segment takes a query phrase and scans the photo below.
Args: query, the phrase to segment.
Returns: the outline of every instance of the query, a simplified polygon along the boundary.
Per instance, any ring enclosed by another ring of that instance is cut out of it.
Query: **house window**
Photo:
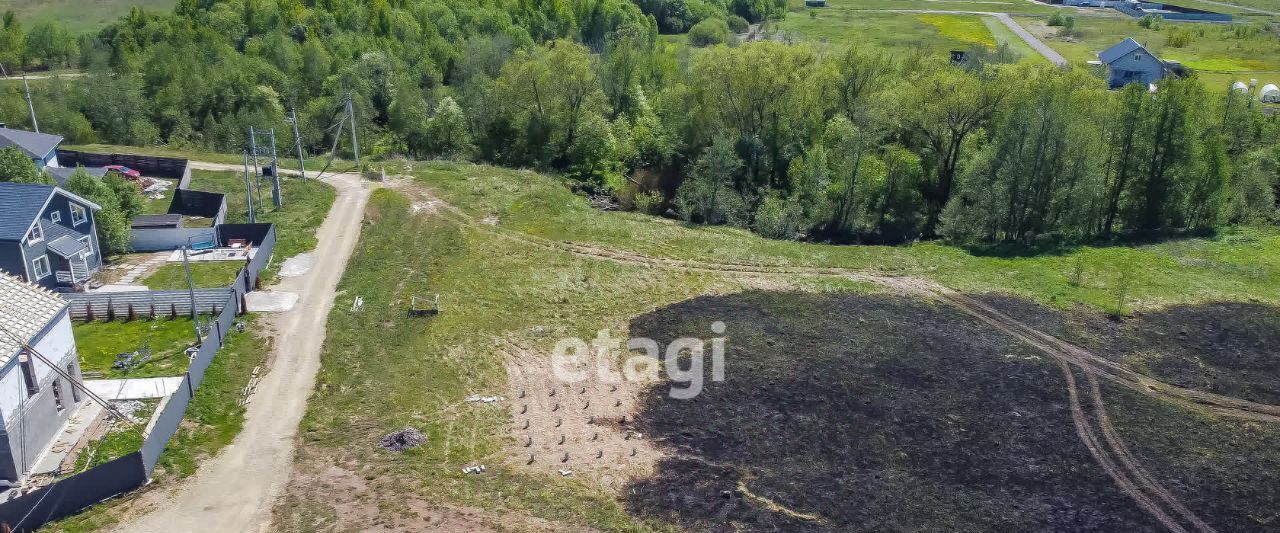
[[[22,351],[19,357],[21,371],[29,396],[33,396],[39,392],[38,381],[37,383],[34,365],[31,356],[27,351]]]
[[[1137,61],[1141,61],[1143,57],[1141,53],[1137,53],[1136,55],[1135,53],[1134,60]]]
[[[61,212],[57,210],[49,212],[49,220],[56,223],[61,221]]]
[[[91,237],[87,236],[84,236],[77,239],[88,247],[86,252],[84,252],[84,257],[89,257],[94,255],[94,251]]]
[[[59,378],[55,378],[52,384],[52,391],[57,411],[59,412],[63,411],[66,407],[63,400],[62,391],[62,380]]]
[[[41,241],[44,239],[42,227],[38,219],[27,235],[27,241],[28,245]]]
[[[36,280],[40,280],[50,275],[51,271],[50,264],[47,256],[40,256],[33,260],[32,261],[33,270]]]
[[[78,226],[84,223],[87,219],[86,209],[82,206],[72,203],[70,205],[71,217],[73,225]]]

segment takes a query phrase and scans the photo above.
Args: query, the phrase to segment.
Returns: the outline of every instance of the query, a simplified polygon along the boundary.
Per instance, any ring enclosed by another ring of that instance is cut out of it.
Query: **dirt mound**
[[[389,451],[399,452],[420,446],[426,441],[426,436],[417,429],[410,427],[386,435],[380,442],[380,447]]]

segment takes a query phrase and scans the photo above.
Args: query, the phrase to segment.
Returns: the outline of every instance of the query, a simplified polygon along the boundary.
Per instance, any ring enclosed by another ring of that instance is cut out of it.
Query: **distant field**
[[[49,19],[58,21],[66,25],[69,30],[75,33],[92,32],[125,14],[135,5],[148,10],[171,10],[177,0],[0,0],[0,11],[13,10],[24,24],[29,24],[37,20]]]
[[[968,47],[974,45],[994,46],[997,40],[983,23],[981,17],[974,15],[950,15],[859,12],[852,10],[829,9],[815,11],[816,15],[791,13],[786,20],[775,25],[774,30],[799,40],[830,43],[838,45],[865,43],[896,49],[929,48],[937,50]]]
[[[1049,14],[1060,8],[1025,0],[829,0],[827,8],[818,9],[819,11],[858,10],[908,10],[994,12],[1037,14]],[[788,0],[789,10],[794,11],[802,11],[806,10],[803,0]]]
[[[1280,83],[1280,40],[1265,34],[1237,35],[1236,29],[1242,26],[1189,23],[1164,23],[1158,31],[1142,28],[1131,18],[1076,17],[1076,29],[1079,35],[1070,39],[1057,37],[1057,28],[1049,28],[1044,17],[1023,17],[1015,17],[1021,24],[1071,61],[1097,60],[1097,53],[1129,37],[1145,44],[1151,52],[1165,59],[1177,60],[1198,71],[1204,83],[1212,89],[1225,88],[1234,80],[1256,78],[1262,83]],[[1168,45],[1168,38],[1176,31],[1192,31],[1191,41],[1185,47],[1177,48]]]

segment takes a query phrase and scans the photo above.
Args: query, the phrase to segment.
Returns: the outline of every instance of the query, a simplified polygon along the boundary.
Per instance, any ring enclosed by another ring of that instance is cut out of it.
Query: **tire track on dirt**
[[[986,314],[1022,333],[1023,340],[1040,339],[1034,344],[1037,348],[1056,357],[1063,357],[1109,381],[1124,386],[1142,394],[1167,400],[1189,409],[1209,412],[1226,417],[1274,423],[1280,423],[1280,405],[1272,405],[1171,385],[1138,373],[1122,365],[1044,332],[1038,330],[983,303],[924,279],[850,268],[759,264],[728,261],[717,262],[659,257],[595,245],[549,239],[480,222],[458,208],[441,200],[408,179],[397,179],[389,185],[413,198],[430,205],[441,215],[469,228],[502,238],[555,251],[567,252],[582,257],[622,264],[698,272],[758,276],[795,275],[837,277],[879,285],[903,292],[947,301],[972,314]]]

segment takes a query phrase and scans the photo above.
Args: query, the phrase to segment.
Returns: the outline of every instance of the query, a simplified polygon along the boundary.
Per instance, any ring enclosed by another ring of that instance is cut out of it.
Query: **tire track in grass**
[[[1122,490],[1155,519],[1174,533],[1217,533],[1155,479],[1124,444],[1107,415],[1097,378],[1102,378],[1149,396],[1164,399],[1193,410],[1206,410],[1224,416],[1266,422],[1280,422],[1280,407],[1171,385],[1137,373],[1119,364],[1035,328],[987,305],[930,281],[907,276],[891,276],[864,270],[829,267],[767,265],[739,262],[715,262],[657,257],[595,245],[553,240],[478,222],[459,209],[441,201],[415,185],[405,188],[403,179],[396,185],[412,197],[427,200],[441,206],[442,211],[466,227],[538,247],[616,263],[720,274],[757,276],[780,275],[829,276],[873,283],[910,294],[915,294],[944,302],[1052,357],[1063,372],[1067,385],[1073,420],[1078,434],[1094,459]],[[1089,378],[1089,394],[1098,428],[1093,427],[1081,403],[1073,365],[1081,368]],[[1178,518],[1192,525],[1187,528]]]

